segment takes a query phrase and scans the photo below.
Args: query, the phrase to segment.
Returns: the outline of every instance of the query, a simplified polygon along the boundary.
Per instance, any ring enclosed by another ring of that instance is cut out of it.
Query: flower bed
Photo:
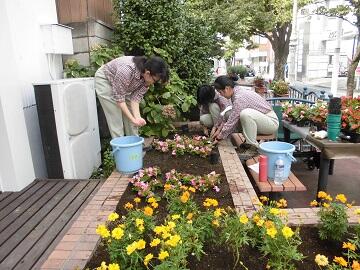
[[[186,258],[189,263],[186,268],[193,269],[234,269],[236,248],[230,251],[226,248],[230,246],[234,247],[234,241],[221,244],[215,242],[210,239],[220,239],[222,235],[232,235],[228,228],[238,228],[234,231],[240,233],[236,236],[228,239],[238,239],[242,233],[248,233],[246,227],[261,227],[258,218],[249,216],[240,219],[232,215],[232,211],[228,211],[226,206],[232,206],[231,200],[226,203],[230,196],[227,183],[223,181],[223,171],[220,170],[221,180],[219,193],[212,189],[203,193],[198,190],[194,193],[188,190],[189,195],[183,196],[185,190],[178,190],[176,195],[177,201],[172,207],[185,203],[195,202],[200,209],[197,218],[203,215],[211,218],[211,224],[208,219],[206,228],[211,229],[216,237],[208,237],[204,244],[204,253],[200,261],[196,260],[195,252],[190,253]],[[162,193],[165,188],[159,189],[160,193],[155,193],[154,199],[148,199],[140,198],[141,202],[136,204],[134,200],[136,195],[129,187],[118,204],[118,212],[121,217],[129,211],[136,214],[128,214],[128,218],[135,215],[128,230],[142,230],[141,221],[136,222],[136,215],[143,215],[139,219],[143,219],[145,224],[151,224],[147,220],[149,212],[146,207],[155,209],[151,216],[159,227],[161,225],[171,230],[172,238],[165,241],[161,236],[159,245],[163,250],[163,254],[160,248],[148,246],[154,239],[156,232],[150,229],[144,237],[137,239],[133,238],[133,245],[128,248],[134,251],[129,255],[141,254],[141,258],[136,269],[146,269],[144,262],[148,260],[148,266],[152,269],[151,265],[157,265],[156,269],[179,269],[171,266],[159,266],[166,261],[173,261],[174,257],[171,253],[171,248],[176,250],[185,237],[183,229],[188,221],[188,210],[185,206],[184,214],[181,210],[180,219],[166,207],[166,199]],[[314,260],[317,253],[329,256],[330,261],[334,255],[340,256],[342,251],[342,244],[318,239],[317,228],[301,228],[300,236],[303,242],[300,246],[299,252],[307,256],[302,263],[297,263],[294,269],[317,269]],[[165,172],[176,164],[177,168],[186,173],[208,174],[215,167],[200,157],[186,156],[171,158],[170,154],[163,154],[153,151],[145,155],[145,165],[171,166],[161,170]],[[273,237],[282,243],[298,234],[291,235],[294,230],[285,229],[284,225],[278,220],[277,215],[281,212],[272,207],[258,214],[263,217],[268,215],[277,226],[262,227],[261,241],[266,240],[271,245]],[[238,265],[238,269],[264,269],[269,262],[270,255],[263,257],[258,249],[250,247],[243,247],[239,259],[247,268]],[[98,257],[95,256],[88,266],[92,268],[99,266],[103,260],[108,264],[110,260],[105,250],[100,248],[97,252]],[[128,204],[128,211],[124,207],[128,201],[141,210],[130,209]],[[188,247],[195,238],[190,241],[188,239],[183,247]],[[223,210],[217,210],[218,206],[229,214],[227,219]],[[111,226],[111,230],[117,225],[116,221]],[[219,226],[213,223],[218,218]],[[272,269],[292,269],[290,268],[278,268],[272,267]],[[142,249],[144,243],[139,240],[144,240],[146,248]],[[202,238],[201,233],[197,235],[198,239]],[[192,231],[190,227],[186,227],[188,232]],[[156,209],[153,203],[159,203]],[[215,200],[220,204],[215,207]],[[169,222],[175,222],[175,228],[171,229],[174,224]],[[150,252],[155,257],[147,256]],[[222,228],[227,228],[227,231],[222,231]],[[350,268],[335,268],[339,269],[352,269]],[[196,223],[195,216],[192,221]],[[272,224],[267,221],[267,225]],[[104,241],[105,246],[108,241]],[[268,244],[267,248],[271,248]]]

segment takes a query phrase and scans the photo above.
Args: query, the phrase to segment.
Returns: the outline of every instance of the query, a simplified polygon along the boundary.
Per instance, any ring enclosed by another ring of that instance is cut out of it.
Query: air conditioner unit
[[[42,83],[34,84],[34,88],[38,114],[41,136],[48,176],[48,178],[57,179],[88,179],[91,175],[101,164],[101,150],[98,125],[96,101],[94,86],[94,78],[79,78],[77,79],[70,79],[58,80]]]

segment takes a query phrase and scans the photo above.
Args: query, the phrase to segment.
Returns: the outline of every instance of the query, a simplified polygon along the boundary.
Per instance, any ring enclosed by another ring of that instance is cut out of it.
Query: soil
[[[173,157],[169,154],[159,152],[154,150],[149,150],[144,158],[144,167],[155,166],[159,166],[164,174],[174,168],[179,172],[200,175],[207,174],[213,171],[221,175],[220,192],[216,193],[211,190],[202,194],[196,193],[195,201],[201,202],[207,197],[216,198],[219,202],[220,207],[233,206],[233,203],[222,165],[220,160],[218,164],[211,164],[210,159],[206,159],[196,156],[185,155],[178,157]],[[297,264],[297,269],[302,270],[312,270],[319,269],[314,262],[315,255],[319,253],[328,256],[331,260],[335,255],[340,257],[342,250],[340,245],[341,241],[336,243],[319,240],[317,227],[303,227],[301,229],[301,235],[302,243],[299,250],[307,257],[302,262]],[[200,261],[190,255],[188,259],[189,263],[188,267],[192,270],[218,270],[245,269],[239,265],[234,268],[234,254],[228,250],[226,246],[219,246],[209,241],[205,243],[204,250],[205,254]],[[258,250],[248,247],[242,251],[240,259],[249,270],[255,270],[266,269],[266,258],[262,257]],[[100,265],[102,261],[109,262],[109,257],[103,245],[101,243],[93,256],[85,268],[94,269]],[[130,186],[128,186],[117,206],[117,212],[121,215],[127,214],[122,206],[127,202],[132,201],[136,197]],[[157,218],[161,221],[166,215],[164,200],[159,203]]]

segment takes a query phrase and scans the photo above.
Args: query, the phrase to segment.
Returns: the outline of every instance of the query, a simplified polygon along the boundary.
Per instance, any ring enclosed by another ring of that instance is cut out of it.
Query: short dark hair
[[[161,57],[155,56],[148,58],[144,56],[134,56],[133,61],[138,69],[139,69],[141,73],[144,73],[146,69],[147,70],[149,71],[151,75],[158,76],[159,76],[160,79],[162,83],[166,83],[169,79],[169,68],[167,64]]]
[[[208,85],[202,85],[198,88],[197,93],[197,100],[198,104],[202,105],[206,105],[212,102],[213,102],[215,95],[215,90],[212,86]]]
[[[226,86],[229,86],[233,88],[235,86],[235,82],[231,79],[228,77],[224,75],[217,77],[214,82],[214,84],[213,84],[216,90],[224,90]]]

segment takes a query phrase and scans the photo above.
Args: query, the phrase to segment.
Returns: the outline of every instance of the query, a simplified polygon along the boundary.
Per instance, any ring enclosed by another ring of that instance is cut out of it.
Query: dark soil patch
[[[210,164],[209,159],[205,159],[200,157],[187,155],[179,157],[173,157],[169,154],[166,154],[151,150],[144,156],[144,167],[155,166],[159,166],[164,174],[174,168],[179,172],[200,175],[207,174],[213,171],[221,175],[221,179],[220,192],[216,193],[211,190],[202,194],[198,192],[195,195],[195,201],[202,202],[206,197],[217,198],[221,207],[233,206],[231,194],[225,176],[221,161],[217,164]],[[306,257],[302,262],[297,264],[297,269],[302,270],[313,270],[318,269],[314,261],[316,254],[320,253],[327,256],[331,259],[335,256],[340,256],[342,251],[340,242],[334,243],[320,240],[318,237],[317,228],[313,227],[301,227],[301,238],[304,243],[300,246],[300,250]],[[225,246],[219,246],[210,241],[205,243],[204,250],[205,253],[200,261],[190,255],[188,259],[189,263],[188,267],[192,270],[229,270],[234,269],[234,254]],[[242,251],[240,259],[249,270],[256,270],[265,269],[266,265],[266,258],[263,258],[257,249],[248,247]],[[100,265],[102,261],[109,262],[109,257],[103,245],[101,243],[86,267],[94,269]],[[136,195],[132,190],[130,186],[128,186],[117,206],[117,212],[121,215],[127,214],[122,206],[127,202],[132,202]],[[157,216],[160,222],[166,216],[166,205],[163,199],[159,204]],[[243,269],[239,264],[235,269]]]

